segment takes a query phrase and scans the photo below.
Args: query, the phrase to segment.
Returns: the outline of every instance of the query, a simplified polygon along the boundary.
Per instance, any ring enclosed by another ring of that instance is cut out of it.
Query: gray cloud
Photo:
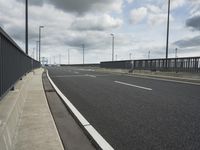
[[[186,20],[186,26],[196,30],[199,30],[200,32],[200,15],[196,16],[195,16]]]
[[[180,47],[181,48],[186,48],[200,46],[200,41],[199,43],[200,39],[200,36],[195,36],[197,37],[192,37],[194,38],[180,40],[173,43],[174,44]]]
[[[44,0],[30,0],[28,1],[29,5],[42,6],[44,4]],[[24,3],[26,1],[24,0],[18,0],[16,1]]]
[[[84,31],[88,30],[95,31],[102,31],[115,28],[120,27],[122,23],[122,20],[120,19],[116,19],[110,16],[110,15],[105,14],[100,16],[87,15],[83,17],[79,18],[78,18],[71,24],[71,28],[75,30]]]
[[[36,0],[32,1],[32,0],[28,2],[30,3],[28,4],[32,5],[41,6],[45,3],[53,5],[56,8],[60,9],[67,12],[72,12],[80,14],[83,14],[87,12],[93,11],[98,12],[114,10],[115,11],[120,11],[123,1],[124,0]],[[22,2],[24,3],[24,0],[16,0]]]

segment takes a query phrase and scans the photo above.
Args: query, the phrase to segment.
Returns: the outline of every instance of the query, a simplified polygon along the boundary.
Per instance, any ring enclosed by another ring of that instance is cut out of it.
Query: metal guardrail
[[[20,47],[11,39],[5,31],[0,27],[0,100],[3,96],[22,76],[33,69],[38,68],[41,66],[39,62],[33,59],[24,53]]]
[[[164,71],[183,72],[200,72],[200,57],[183,57],[181,58],[171,58],[167,59],[167,67],[166,64],[166,59],[153,59],[135,60],[116,61],[102,62],[100,63],[100,67],[105,68],[114,68],[118,69],[143,70],[160,71]]]

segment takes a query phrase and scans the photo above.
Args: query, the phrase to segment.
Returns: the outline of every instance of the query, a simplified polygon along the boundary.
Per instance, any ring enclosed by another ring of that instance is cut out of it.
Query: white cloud
[[[66,12],[70,12],[77,13],[82,15],[88,12],[106,12],[115,11],[120,12],[122,8],[123,0],[37,0],[33,2],[30,2],[31,5],[42,6],[45,4],[50,4],[54,6],[55,8],[60,9]],[[24,0],[16,0],[22,2],[24,3]]]
[[[130,15],[130,22],[134,24],[136,24],[142,21],[147,15],[147,8],[143,7],[142,7],[135,9],[131,10]]]
[[[100,15],[96,16],[91,14],[83,17],[76,18],[71,25],[71,28],[75,30],[85,31],[86,30],[92,30],[103,31],[105,30],[117,28],[121,26],[123,22],[121,19],[116,18],[116,19],[107,14]]]
[[[171,9],[175,9],[182,6],[186,3],[186,0],[171,0]]]
[[[167,20],[167,15],[163,13],[159,14],[149,14],[148,17],[148,24],[150,24],[152,26],[159,25],[165,23]]]
[[[134,0],[127,0],[127,1],[130,5],[131,2],[132,4]]]
[[[35,45],[35,41],[38,40],[38,29],[39,25],[44,25],[45,27],[42,31],[42,56],[52,57],[56,57],[60,54],[62,54],[63,61],[67,56],[67,50],[69,47],[73,49],[71,52],[71,63],[81,63],[81,59],[82,53],[81,44],[84,43],[86,47],[86,62],[97,62],[111,59],[111,38],[110,33],[115,33],[115,49],[119,59],[129,59],[128,54],[130,53],[130,49],[134,49],[133,54],[135,58],[146,58],[146,54],[150,48],[155,58],[164,55],[165,36],[166,28],[163,24],[166,20],[167,14],[166,6],[160,5],[152,0],[145,0],[150,3],[144,3],[142,0],[140,7],[131,11],[130,16],[130,21],[134,24],[146,22],[148,26],[140,26],[134,29],[125,22],[122,19],[123,14],[118,13],[122,10],[124,4],[131,6],[139,1],[127,0],[68,0],[40,0],[28,1],[31,3],[29,7],[29,48],[32,49]],[[24,4],[16,1],[18,0],[0,0],[0,24],[17,42],[24,49],[25,23]],[[196,14],[199,10],[195,5],[200,1],[192,0],[193,7]],[[181,0],[174,0],[177,2],[176,7],[183,5]],[[183,33],[182,35],[187,37],[190,32],[189,30]],[[153,30],[149,29],[149,25],[156,26]],[[132,35],[132,29],[134,32]]]

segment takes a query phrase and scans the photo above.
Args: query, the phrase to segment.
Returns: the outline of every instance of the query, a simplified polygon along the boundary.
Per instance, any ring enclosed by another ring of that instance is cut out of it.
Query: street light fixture
[[[43,26],[39,26],[39,63],[40,61],[41,49],[41,29],[45,27]]]
[[[114,61],[114,34],[110,34],[112,37],[112,61]]]

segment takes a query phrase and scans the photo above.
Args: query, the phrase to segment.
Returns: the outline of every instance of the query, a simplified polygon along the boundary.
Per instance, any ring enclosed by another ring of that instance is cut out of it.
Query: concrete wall
[[[0,150],[13,150],[14,148],[15,142],[14,144],[17,128],[19,123],[20,115],[22,112],[25,100],[27,96],[27,89],[28,81],[31,79],[32,73],[29,73],[27,76],[23,77],[23,79],[19,81],[18,82],[15,86],[15,90],[14,91],[10,91],[0,102]]]

